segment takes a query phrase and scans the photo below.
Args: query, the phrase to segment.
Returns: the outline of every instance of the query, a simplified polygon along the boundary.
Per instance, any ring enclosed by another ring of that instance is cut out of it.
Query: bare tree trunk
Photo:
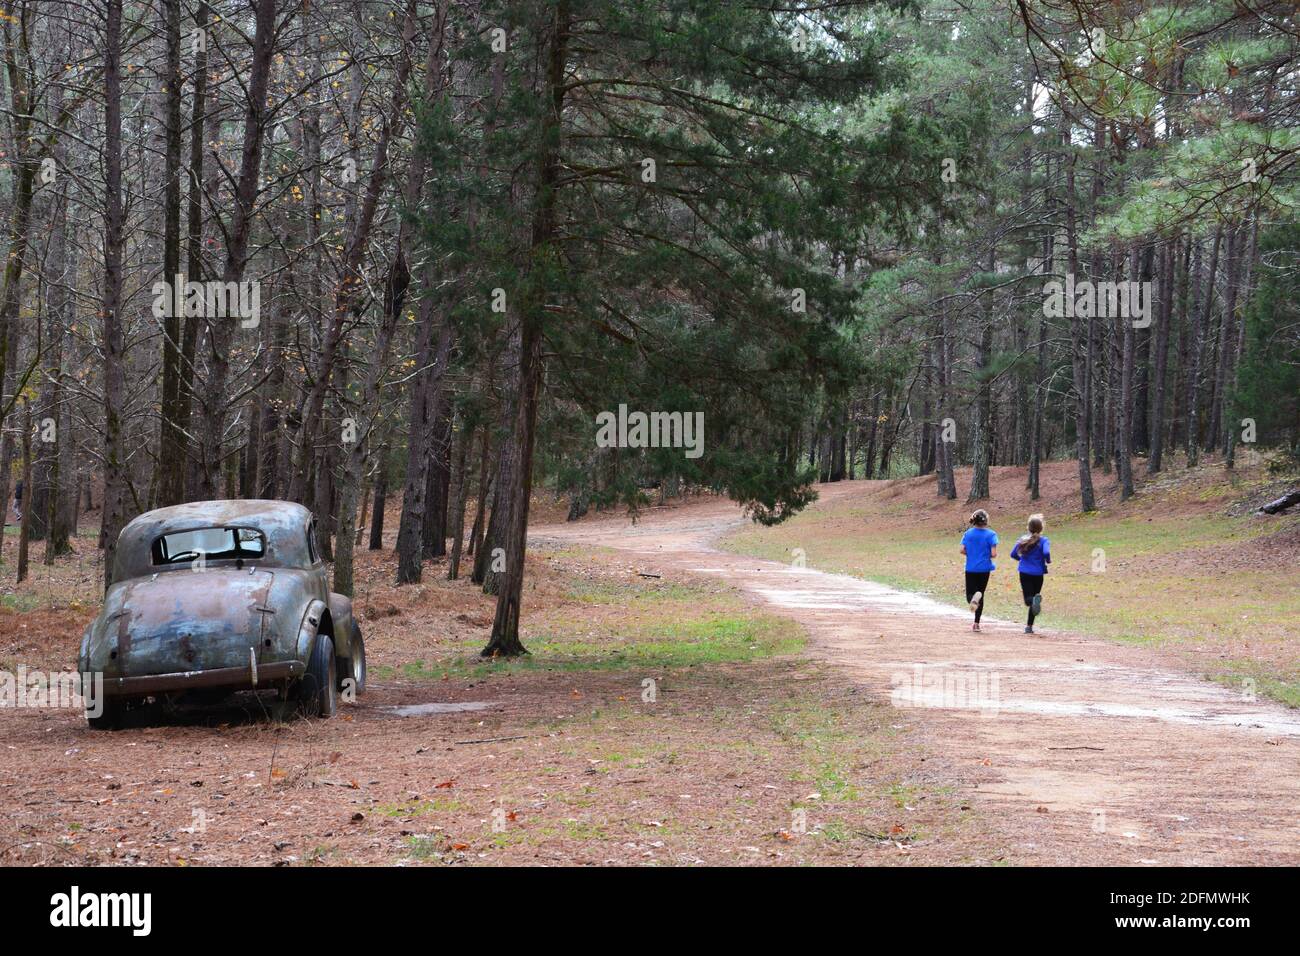
[[[1168,358],[1175,278],[1174,272],[1178,242],[1175,237],[1162,243],[1160,258],[1160,299],[1155,311],[1157,326],[1155,331],[1153,396],[1150,433],[1150,450],[1147,466],[1148,474],[1155,474],[1161,470],[1163,456],[1167,398]]]
[[[517,465],[517,442],[511,438],[513,431],[507,431],[500,441],[492,492],[492,504],[481,545],[475,556],[475,562],[470,581],[483,585],[484,594],[498,594],[499,577],[494,553],[500,548],[509,510],[506,489],[512,486]],[[503,367],[508,370],[521,368],[521,331],[518,325],[511,333],[503,360]],[[517,416],[518,395],[507,395],[501,421],[511,429]]]
[[[947,424],[951,417],[951,381],[952,349],[949,331],[948,307],[944,302],[939,319],[937,351],[939,386],[940,393],[937,412],[938,421],[934,433],[938,496],[951,500],[956,498],[954,466],[955,441],[948,441],[949,430]],[[869,463],[865,477],[871,477]]]
[[[1179,317],[1176,371],[1170,385],[1171,395],[1166,444],[1171,451],[1180,446],[1187,412],[1185,406],[1186,380],[1190,358],[1190,340],[1189,329],[1192,313],[1196,306],[1194,277],[1200,270],[1200,242],[1184,236],[1175,252],[1176,268],[1175,310]]]
[[[1241,249],[1242,227],[1229,225],[1225,257],[1226,281],[1224,304],[1220,326],[1210,411],[1209,426],[1204,445],[1205,450],[1210,451],[1219,447],[1222,443],[1227,420],[1227,399],[1230,368],[1233,366],[1236,337],[1236,314],[1242,256]]]
[[[381,550],[383,546],[383,540],[385,509],[387,500],[388,482],[387,473],[388,449],[386,445],[379,453],[372,508],[368,548],[370,550]]]
[[[1015,466],[1027,465],[1031,454],[1032,430],[1029,388],[1026,372],[1018,364],[1012,386],[1013,390],[1011,406],[1012,424],[1011,453],[1007,456]],[[1018,310],[1013,314],[1015,351],[1018,355],[1028,351],[1029,332],[1024,323],[1024,319]]]
[[[1075,314],[1071,317],[1073,379],[1075,400],[1076,455],[1077,459],[1082,511],[1087,512],[1096,510],[1090,463],[1091,417],[1089,386],[1091,338],[1089,331],[1092,322]],[[1075,160],[1070,143],[1070,122],[1067,111],[1062,110],[1062,144],[1069,155],[1065,163],[1065,200],[1067,255],[1067,267],[1070,274],[1077,277],[1078,263],[1075,182]]]
[[[104,148],[106,184],[104,247],[105,276],[102,309],[103,388],[105,419],[104,446],[104,474],[105,486],[101,533],[104,544],[104,586],[111,584],[118,535],[125,522],[125,453],[121,415],[125,403],[124,336],[120,312],[122,301],[122,248],[124,228],[121,157],[121,46],[122,0],[107,0],[104,82],[105,96],[105,135]]]
[[[33,508],[29,499],[22,515],[19,532],[16,577],[16,583],[21,584],[28,577],[29,555],[29,542]],[[28,489],[28,496],[32,485],[32,463],[31,444],[32,424],[30,402],[24,400],[24,424],[22,442],[22,480],[24,489]]]
[[[288,322],[282,308],[267,310],[263,343],[265,357],[263,367],[265,378],[251,413],[258,416],[258,453],[256,497],[273,499],[279,497],[279,489],[287,484],[287,476],[284,472],[290,464],[282,455],[281,432],[285,429],[281,410],[285,404],[285,359],[289,338]]]
[[[1125,501],[1134,494],[1131,451],[1134,392],[1135,329],[1131,316],[1121,316],[1116,319],[1121,324],[1115,333],[1120,352],[1118,365],[1119,391],[1116,411],[1115,438],[1118,473],[1121,489],[1121,501]],[[1141,264],[1150,260],[1135,247],[1130,254],[1129,276],[1141,280],[1149,275],[1149,269]]]
[[[13,429],[0,425],[0,516],[0,560],[3,560],[3,550],[4,538],[10,510],[12,471],[15,441]],[[0,402],[4,402],[6,396],[16,396],[20,390],[17,386],[17,370],[16,366],[20,341],[20,327],[17,321],[9,324],[3,337],[8,351],[15,360],[0,377]]]
[[[37,404],[36,426],[41,440],[34,460],[31,483],[27,485],[31,518],[28,535],[29,541],[47,540],[53,526],[53,504],[58,494],[58,431],[56,419],[59,411],[63,329],[66,322],[65,303],[68,297],[64,270],[66,259],[66,189],[60,187],[50,204],[49,217],[50,240],[47,249],[43,286],[45,291],[45,328],[42,338],[42,377]],[[61,88],[55,91],[56,104],[62,101]],[[66,549],[66,536],[62,545]]]
[[[489,475],[490,437],[490,429],[485,422],[481,429],[480,463],[476,486],[477,505],[467,547],[467,554],[474,557],[480,552],[486,512]]]
[[[180,65],[180,36],[181,0],[163,0],[166,44],[165,170],[163,209],[164,227],[162,280],[174,284],[180,269],[180,181],[182,130],[181,124],[182,84]],[[184,442],[180,430],[181,316],[170,306],[163,320],[162,369],[158,466],[159,471],[158,502],[163,506],[180,503],[184,496]],[[168,298],[174,303],[175,295]]]
[[[71,277],[77,274],[78,257],[76,247],[66,242],[67,205],[66,196],[56,223],[56,238],[62,233],[63,264],[51,273],[58,281],[66,283],[62,290],[57,351],[57,366],[60,371],[60,378],[56,385],[53,416],[56,428],[56,449],[55,474],[52,480],[51,504],[52,508],[51,532],[47,539],[44,563],[53,565],[54,557],[72,552],[71,537],[77,534],[80,498],[80,487],[77,467],[75,419],[63,399],[62,371],[73,355]]]
[[[1029,466],[1026,486],[1032,501],[1040,498],[1040,476],[1043,451],[1043,420],[1046,396],[1048,323],[1046,314],[1041,314],[1039,322],[1035,376],[1034,407]],[[1043,238],[1043,274],[1050,277],[1054,272],[1056,256],[1055,241],[1055,223]],[[1054,219],[1059,210],[1056,185],[1052,175],[1051,155],[1045,156],[1046,179],[1049,184],[1049,207]]]
[[[215,196],[215,184],[205,178],[205,141],[214,136],[215,111],[209,117],[208,102],[208,53],[205,45],[196,52],[192,76],[193,92],[188,167],[189,186],[186,199],[186,272],[189,279],[199,281],[205,278],[203,253],[204,221],[203,197],[206,191]],[[193,456],[194,441],[190,435],[195,395],[196,361],[199,332],[199,317],[187,311],[183,321],[175,430],[182,454],[176,465],[179,473],[164,479],[172,485],[159,491],[163,500],[179,492],[179,501],[187,500],[196,488],[197,482],[191,482],[191,476],[196,475]],[[208,0],[199,0],[195,15],[195,28],[201,31],[208,30],[210,11]]]
[[[878,390],[872,396],[871,418],[864,460],[864,477],[871,480],[876,474],[876,453],[880,426],[881,396]]]
[[[525,568],[527,528],[539,392],[543,376],[542,355],[542,323],[548,303],[544,280],[557,231],[555,192],[560,172],[560,133],[565,94],[565,71],[570,24],[569,0],[556,0],[548,52],[543,102],[548,103],[539,134],[541,141],[537,175],[537,199],[533,222],[530,260],[520,316],[520,341],[515,428],[517,464],[502,498],[509,511],[503,542],[506,564],[499,583],[497,605],[491,638],[481,652],[484,657],[513,656],[527,652],[519,638],[523,578]]]
[[[62,485],[72,477],[63,471],[63,462],[71,445],[70,436],[65,432],[67,415],[62,410],[63,397],[62,376],[69,322],[68,267],[66,233],[67,215],[66,192],[61,190],[52,213],[51,240],[47,266],[48,309],[50,314],[50,336],[47,346],[49,353],[46,365],[48,400],[43,406],[45,416],[53,427],[53,442],[45,441],[45,421],[41,422],[42,443],[48,476],[45,514],[43,524],[46,530],[43,564],[52,565],[56,556],[70,553],[69,530],[64,500],[67,496]]]
[[[1231,469],[1235,467],[1235,450],[1238,431],[1238,423],[1233,409],[1238,381],[1239,364],[1245,345],[1246,320],[1244,316],[1250,299],[1251,283],[1257,251],[1258,231],[1258,219],[1251,218],[1249,228],[1248,250],[1239,268],[1240,277],[1233,311],[1238,315],[1233,320],[1235,328],[1235,340],[1233,344],[1226,374],[1225,391],[1223,398],[1223,452],[1226,468]]]
[[[445,557],[447,553],[447,533],[453,435],[452,424],[452,412],[448,390],[445,386],[438,395],[438,406],[434,421],[434,436],[431,444],[427,480],[426,509],[422,537],[425,556],[433,559]]]
[[[1034,412],[1028,481],[1031,500],[1038,500],[1040,496],[1040,474],[1043,451],[1043,420],[1045,412],[1047,377],[1047,359],[1048,327],[1047,316],[1040,317],[1037,345],[1036,382],[1034,401]]]
[[[973,469],[971,486],[966,500],[968,503],[989,498],[989,470],[991,451],[991,425],[992,409],[991,382],[987,379],[992,345],[992,331],[991,320],[986,320],[977,349],[975,368],[979,378],[977,386],[978,392],[972,450]]]
[[[449,528],[451,543],[447,578],[455,581],[459,575],[459,570],[464,541],[464,521],[468,488],[467,478],[469,451],[475,437],[473,425],[466,425],[456,441],[456,449],[451,477]]]
[[[11,28],[18,18],[6,15],[3,19],[3,34],[5,45],[5,65],[10,97],[13,139],[8,144],[13,151],[13,203],[10,220],[7,252],[0,295],[0,382],[7,383],[15,379],[8,364],[18,357],[11,352],[18,337],[9,333],[19,314],[21,280],[25,264],[38,158],[30,154],[31,144],[32,93],[27,84],[27,64],[20,64]],[[0,433],[4,432],[4,423],[17,398],[17,391],[0,387]],[[3,462],[6,472],[3,478],[4,506],[7,514],[8,468],[10,463],[7,459]],[[20,41],[26,55],[27,33],[20,30]],[[0,522],[0,542],[4,525]]]
[[[966,501],[969,503],[989,498],[989,473],[992,442],[992,386],[990,369],[993,343],[993,293],[989,291],[976,357],[975,372],[978,391],[977,410],[973,440],[973,470],[971,487]],[[996,267],[995,250],[991,247],[988,254],[987,271],[992,273]]]
[[[1207,264],[1203,295],[1199,310],[1193,310],[1194,324],[1191,336],[1191,361],[1187,382],[1187,427],[1186,446],[1188,467],[1196,467],[1199,462],[1200,441],[1199,436],[1199,387],[1201,363],[1203,358],[1205,333],[1208,328],[1213,302],[1214,285],[1223,227],[1216,228],[1209,260]]]
[[[411,407],[409,415],[407,461],[401,513],[396,546],[398,561],[397,584],[420,582],[422,574],[424,513],[426,506],[428,463],[427,449],[431,439],[434,393],[440,390],[450,358],[454,334],[450,321],[444,310],[435,308],[432,295],[421,300],[420,315],[422,341],[418,362],[426,370],[417,380],[412,390]]]

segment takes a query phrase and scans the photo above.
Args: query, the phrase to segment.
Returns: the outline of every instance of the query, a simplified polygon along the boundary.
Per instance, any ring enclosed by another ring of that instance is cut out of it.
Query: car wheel
[[[354,691],[358,696],[365,692],[367,672],[364,641],[360,625],[354,622],[351,646],[352,656],[339,658],[338,674],[340,691],[344,690],[344,683],[350,678],[353,682]]]
[[[305,673],[300,682],[299,697],[302,709],[306,715],[327,718],[333,717],[337,711],[337,673],[332,638],[323,634],[318,636]]]
[[[101,730],[113,730],[119,728],[126,709],[125,701],[117,697],[102,697],[102,710],[99,716],[94,716],[87,710],[86,715],[87,723],[92,729]]]

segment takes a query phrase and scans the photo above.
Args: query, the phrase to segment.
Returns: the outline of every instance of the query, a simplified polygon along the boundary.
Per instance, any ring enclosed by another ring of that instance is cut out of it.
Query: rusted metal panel
[[[119,582],[111,588],[104,605],[116,643],[116,655],[103,662],[106,677],[121,673],[146,674],[236,666],[248,661],[248,648],[264,649],[264,617],[258,607],[273,606],[272,590],[276,575],[266,570],[210,567],[198,572],[187,568]]]

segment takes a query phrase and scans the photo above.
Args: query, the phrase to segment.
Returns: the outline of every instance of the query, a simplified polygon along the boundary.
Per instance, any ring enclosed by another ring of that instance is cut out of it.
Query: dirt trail
[[[971,634],[968,613],[916,595],[846,576],[720,552],[712,542],[745,520],[732,504],[710,500],[646,512],[635,526],[624,518],[598,518],[577,524],[534,527],[532,539],[570,546],[586,543],[634,553],[645,572],[667,569],[718,576],[807,626],[811,639],[808,653],[843,667],[853,678],[899,708],[899,720],[923,726],[943,771],[1012,841],[1012,863],[1283,865],[1300,863],[1300,713],[1190,675],[1153,651],[1055,631],[1046,617],[1044,636],[1023,635],[1023,624],[986,616],[982,634]],[[820,488],[822,502],[860,491],[864,482]]]

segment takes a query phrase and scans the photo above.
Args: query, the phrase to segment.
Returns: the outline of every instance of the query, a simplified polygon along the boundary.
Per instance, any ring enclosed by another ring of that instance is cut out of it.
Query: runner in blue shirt
[[[980,622],[990,574],[995,568],[994,559],[997,553],[998,536],[988,525],[989,518],[986,510],[978,509],[969,518],[971,527],[963,534],[961,551],[966,557],[965,570],[966,596],[974,616],[973,631],[980,632]]]
[[[1041,613],[1041,591],[1048,565],[1051,561],[1049,539],[1042,534],[1045,526],[1042,514],[1034,514],[1029,517],[1027,525],[1028,533],[1018,540],[1011,553],[1011,557],[1019,562],[1019,575],[1025,604],[1029,609],[1025,634],[1033,634],[1034,619]]]

